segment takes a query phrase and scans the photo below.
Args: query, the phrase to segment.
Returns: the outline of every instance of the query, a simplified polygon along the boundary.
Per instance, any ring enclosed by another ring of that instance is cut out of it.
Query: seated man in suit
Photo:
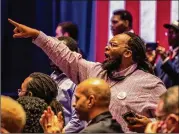
[[[78,85],[75,92],[76,101],[73,105],[76,110],[80,120],[88,121],[88,125],[79,133],[121,133],[123,132],[121,126],[117,122],[117,121],[112,119],[112,116],[108,109],[110,102],[111,95],[109,86],[108,85],[104,80],[97,78],[90,78],[86,80],[85,80]],[[50,130],[54,130],[58,127],[54,124],[56,124],[59,126],[63,126],[56,120],[51,120],[49,119],[53,119],[54,115],[52,111],[48,109],[41,117],[40,121],[43,128],[44,128],[44,132],[52,133],[52,132],[56,132]],[[51,114],[51,116],[48,115]],[[60,127],[59,130],[61,130]]]

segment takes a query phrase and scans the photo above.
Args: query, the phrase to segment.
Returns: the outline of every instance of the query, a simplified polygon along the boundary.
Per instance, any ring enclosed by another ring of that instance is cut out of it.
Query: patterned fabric
[[[137,113],[148,116],[148,117],[152,117],[157,104],[160,95],[166,91],[166,89],[163,83],[160,79],[155,76],[138,69],[135,71],[133,70],[137,68],[135,64],[128,68],[122,71],[125,76],[133,71],[133,73],[123,80],[118,82],[111,80],[107,77],[107,73],[106,70],[102,70],[101,63],[86,61],[84,58],[83,60],[81,55],[75,52],[71,52],[66,45],[61,42],[50,37],[46,35],[42,32],[40,32],[39,36],[32,42],[40,47],[59,68],[74,82],[77,84],[84,80],[88,78],[93,77],[101,78],[107,81],[111,88],[111,102],[109,107],[109,111],[110,111],[114,119],[116,119],[120,123],[122,127],[124,132],[128,132],[127,124],[126,124],[121,115],[131,110]]]
[[[80,131],[84,128],[85,122],[80,121],[76,113],[76,111],[72,105],[74,99],[74,93],[76,86],[64,73],[61,73],[61,74],[55,71],[51,74],[51,78],[57,83],[58,87],[58,94],[56,98],[63,106],[65,121],[65,128],[64,128],[66,133],[76,133]]]

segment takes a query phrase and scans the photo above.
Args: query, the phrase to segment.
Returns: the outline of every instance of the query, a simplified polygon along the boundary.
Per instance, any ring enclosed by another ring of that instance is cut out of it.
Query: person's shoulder
[[[106,119],[90,125],[86,127],[83,131],[83,132],[88,133],[118,133],[123,132],[121,127],[120,124],[119,124],[115,121],[110,118],[106,118]]]
[[[145,72],[142,70],[137,70],[135,74],[133,75],[135,83],[140,83],[146,87],[151,87],[156,88],[154,87],[160,86],[164,88],[165,88],[164,84],[161,79],[154,75],[150,73],[146,72]]]
[[[65,75],[65,77],[57,83],[60,83],[57,85],[61,88],[59,89],[71,89],[72,87],[72,89],[76,87],[76,84],[69,78]]]
[[[135,74],[135,77],[138,77],[138,80],[143,81],[149,80],[150,82],[150,80],[155,81],[161,82],[161,79],[156,76],[153,74],[146,72],[142,70],[137,70]]]
[[[98,62],[92,62],[94,63],[90,71],[92,74],[98,75],[105,72],[106,70],[105,71],[102,67],[102,63]]]
[[[67,77],[63,82],[63,84],[71,86],[72,85],[76,85],[71,79]]]
[[[80,133],[99,133],[104,132],[103,128],[100,128],[102,127],[98,124],[100,123],[96,123],[94,124],[93,124],[89,126],[88,126],[81,131]]]

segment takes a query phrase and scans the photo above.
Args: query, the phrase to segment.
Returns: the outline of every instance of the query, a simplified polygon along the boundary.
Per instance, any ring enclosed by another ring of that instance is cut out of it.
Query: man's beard
[[[102,63],[102,67],[105,71],[106,69],[108,73],[109,71],[110,73],[116,70],[120,67],[122,60],[122,56],[119,56],[115,59],[113,59],[105,61]]]

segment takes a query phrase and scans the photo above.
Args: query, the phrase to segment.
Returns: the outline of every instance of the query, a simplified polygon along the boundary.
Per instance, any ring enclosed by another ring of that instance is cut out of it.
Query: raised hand
[[[62,112],[59,112],[57,116],[59,124],[59,127],[62,128],[64,127],[64,122],[62,114]]]
[[[167,59],[167,55],[168,56],[165,48],[161,46],[158,46],[156,50],[157,54],[159,54],[161,57],[163,61],[166,57]]]
[[[37,30],[26,26],[22,24],[16,22],[10,19],[7,20],[11,23],[11,24],[15,26],[15,29],[13,31],[14,33],[13,38],[27,38],[32,37],[33,39],[37,38],[38,34],[39,36],[40,31]]]
[[[63,120],[63,119],[62,115],[60,118],[60,112],[58,118],[51,109],[52,108],[48,107],[46,112],[46,109],[41,117],[40,122],[40,123],[45,133],[61,133],[63,128],[63,122],[59,120]]]

